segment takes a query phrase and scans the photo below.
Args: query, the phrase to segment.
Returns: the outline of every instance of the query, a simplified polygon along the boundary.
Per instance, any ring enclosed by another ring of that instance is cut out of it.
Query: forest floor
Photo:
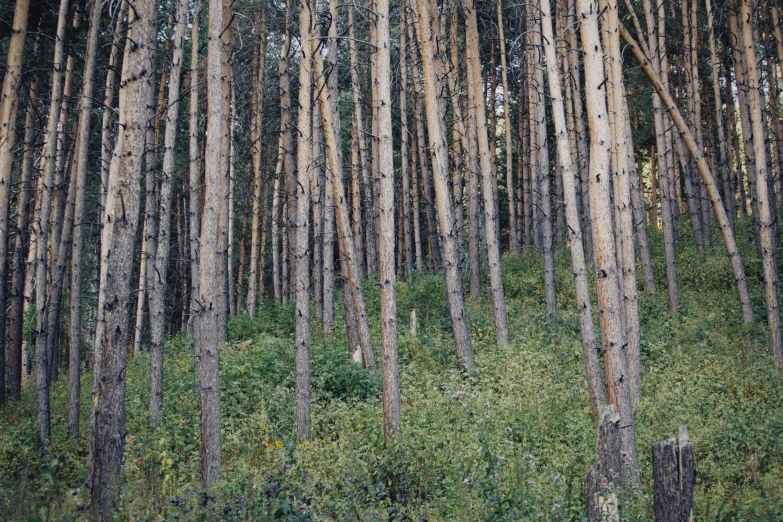
[[[330,341],[315,338],[312,346],[313,442],[296,444],[293,435],[294,392],[293,319],[291,312],[267,301],[258,319],[234,318],[229,327],[230,341],[221,354],[224,478],[217,490],[214,508],[219,520],[584,520],[586,516],[586,475],[595,458],[595,429],[588,403],[570,263],[567,250],[556,259],[559,319],[551,324],[545,317],[542,262],[538,252],[504,259],[503,268],[512,346],[500,350],[494,345],[490,300],[467,302],[477,373],[467,380],[457,372],[441,276],[421,275],[412,286],[398,284],[399,347],[403,436],[393,449],[384,450],[380,382],[349,359],[341,318]],[[651,234],[658,293],[640,297],[644,398],[634,417],[642,472],[642,487],[623,496],[623,515],[626,520],[652,520],[651,443],[669,438],[683,423],[688,429],[695,448],[697,475],[694,520],[783,520],[783,385],[769,355],[759,263],[752,254],[752,231],[744,223],[740,241],[757,318],[755,324],[743,326],[733,276],[718,234],[705,254],[697,253],[686,233],[677,256],[683,306],[677,318],[668,314],[661,239]],[[148,430],[148,354],[140,352],[128,362],[126,458],[118,520],[195,520],[208,518],[199,489],[199,410],[193,387],[192,348],[185,337],[175,337],[166,346],[163,425],[153,434]],[[9,403],[0,413],[0,520],[86,519],[83,481],[86,474],[91,374],[83,375],[82,437],[76,442],[66,436],[64,377],[52,387],[52,444],[43,455],[36,436],[34,386],[28,386],[21,401]],[[380,346],[378,285],[366,284],[367,303],[376,346]],[[416,310],[420,326],[416,337],[409,332],[410,310]]]

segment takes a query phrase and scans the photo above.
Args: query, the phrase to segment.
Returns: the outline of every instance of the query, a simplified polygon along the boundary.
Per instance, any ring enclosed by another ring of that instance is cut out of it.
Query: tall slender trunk
[[[16,131],[16,123],[23,59],[24,45],[26,37],[29,6],[29,0],[17,0],[7,49],[6,70],[0,95],[0,283],[0,345],[0,406],[5,402],[6,349],[5,345],[6,331],[6,276],[9,230],[8,226],[11,184],[11,176],[14,162]],[[12,375],[12,393],[15,393],[15,375]],[[12,355],[16,353],[14,348]]]
[[[113,111],[108,109],[113,107],[114,92],[116,81],[116,74],[121,47],[120,43],[125,31],[125,12],[127,8],[127,0],[122,0],[118,12],[110,52],[104,94],[104,107],[102,115],[101,138],[101,181],[99,198],[100,202],[101,228],[105,215],[105,207],[108,184],[108,178],[111,160],[113,142],[112,137],[112,123]]]
[[[265,3],[262,3],[261,8],[257,51],[258,55],[257,70],[253,80],[253,106],[251,115],[253,182],[254,191],[253,193],[249,279],[246,303],[248,314],[252,317],[256,317],[258,296],[259,279],[263,277],[263,262],[259,260],[263,255],[261,244],[262,226],[262,157],[261,152],[263,132],[262,134],[265,87],[266,61],[266,45],[267,37],[266,26],[267,16]],[[262,269],[259,271],[259,263],[262,263]]]
[[[151,334],[150,355],[150,427],[154,430],[160,423],[163,407],[163,355],[165,324],[165,296],[170,245],[171,202],[175,172],[174,167],[181,74],[184,57],[184,42],[188,5],[187,0],[182,0],[176,5],[171,68],[169,77],[168,98],[171,102],[166,111],[166,121],[163,162],[159,188],[158,235],[156,257],[151,260],[153,266],[148,283],[150,298],[150,330]]]
[[[313,43],[311,22],[313,5],[309,0],[299,0],[299,28],[302,45],[299,61],[298,119],[296,205],[296,220],[292,223],[296,231],[295,251],[293,251],[296,299],[295,327],[296,401],[295,422],[297,439],[308,441],[311,436],[310,401],[310,298],[309,293],[310,279],[308,254],[309,236],[310,189],[309,179],[312,160],[311,155],[312,118],[311,116]]]
[[[105,224],[102,235],[100,279],[94,357],[92,413],[88,475],[93,520],[111,520],[115,502],[121,486],[121,473],[125,434],[125,370],[129,336],[128,325],[131,291],[131,275],[136,239],[140,193],[141,158],[144,150],[146,126],[151,116],[148,108],[153,91],[153,55],[157,30],[155,22],[156,0],[136,1],[129,17],[130,36],[136,45],[126,48],[119,98],[119,130],[109,173]]]
[[[763,110],[764,102],[757,65],[756,43],[753,33],[753,3],[749,0],[741,0],[742,43],[746,60],[747,75],[754,150],[756,162],[756,187],[759,213],[758,220],[760,226],[762,257],[770,345],[776,368],[783,366],[783,342],[781,338],[780,307],[778,292],[779,275],[777,265],[775,243],[773,236],[774,225],[773,221],[776,217],[776,210],[773,205],[768,183],[769,172],[767,168],[766,156],[768,151],[764,138],[764,126]]]
[[[654,113],[654,124],[656,136],[657,162],[661,200],[661,219],[663,227],[664,247],[667,278],[667,292],[669,308],[673,314],[677,314],[679,307],[679,289],[676,272],[676,236],[674,219],[675,197],[670,189],[670,179],[672,175],[667,134],[668,119],[658,94],[654,92],[652,98]],[[648,46],[651,54],[650,59],[653,70],[663,78],[662,73],[664,66],[661,60],[662,55],[665,59],[664,37],[656,28],[656,13],[651,0],[643,0],[648,36]],[[662,6],[657,6],[657,15],[660,19],[660,28],[665,27],[664,23],[665,13]]]
[[[413,284],[413,270],[414,248],[413,235],[411,227],[411,185],[410,181],[411,173],[409,166],[409,140],[407,98],[407,51],[407,31],[406,26],[407,15],[401,10],[399,31],[400,35],[400,61],[399,65],[400,73],[400,91],[399,95],[401,147],[400,153],[401,157],[401,182],[402,212],[405,255],[405,275],[409,286]],[[406,2],[402,2],[403,10]]]
[[[435,70],[434,37],[430,23],[430,6],[427,0],[417,0],[418,14],[418,29],[417,34],[422,57],[425,102],[429,141],[433,159],[433,174],[437,207],[444,247],[444,263],[446,288],[456,347],[457,362],[460,369],[471,374],[474,369],[471,343],[465,315],[461,271],[459,265],[459,254],[457,246],[457,232],[454,228],[454,219],[448,175],[448,161],[445,134],[442,124],[442,115],[441,104],[438,97],[441,90]]]
[[[511,113],[510,102],[510,84],[508,80],[505,36],[502,0],[497,0],[497,11],[501,65],[501,77],[503,90],[504,112],[505,149],[506,171],[506,184],[508,196],[509,228],[509,247],[511,252],[518,253],[520,248],[519,243],[519,231],[517,225],[515,209],[514,182],[513,149]]]
[[[608,38],[603,44],[609,52],[608,76],[610,80],[607,87],[609,105],[614,115],[614,124],[613,147],[616,152],[617,161],[613,173],[613,182],[615,191],[616,225],[616,233],[620,240],[620,251],[618,257],[622,271],[620,279],[623,301],[623,316],[626,333],[628,373],[631,398],[634,405],[640,404],[642,399],[642,380],[637,280],[633,230],[633,221],[631,197],[631,179],[636,177],[631,131],[621,66],[621,53],[618,29],[619,20],[618,5],[615,0],[600,0],[608,6],[605,21]]]
[[[222,69],[223,55],[224,7],[222,0],[209,0],[207,76],[207,95],[208,109],[205,162],[204,204],[201,226],[199,285],[199,301],[202,305],[197,326],[199,330],[197,351],[200,361],[201,447],[201,478],[204,489],[208,491],[221,477],[221,451],[219,353],[220,346],[225,340],[225,280],[227,239],[221,219],[225,217],[224,207],[226,203],[227,187],[223,158],[227,153],[223,136],[224,114],[223,94],[225,78]]]
[[[44,136],[42,189],[40,193],[40,212],[36,230],[37,251],[36,274],[36,382],[38,413],[37,418],[39,437],[42,444],[47,446],[51,430],[50,425],[49,384],[49,364],[46,321],[48,309],[47,302],[47,249],[52,201],[52,190],[54,179],[57,124],[59,120],[59,110],[62,97],[63,67],[63,51],[68,0],[61,0],[56,36],[54,62],[50,103],[47,126]],[[1,213],[5,216],[7,213],[4,209]],[[4,260],[0,265],[5,266]]]
[[[190,80],[189,95],[189,169],[188,180],[190,259],[190,288],[189,321],[188,330],[193,338],[194,350],[194,384],[196,396],[200,397],[199,383],[200,379],[200,359],[198,351],[200,344],[198,340],[199,330],[198,326],[199,314],[201,309],[199,285],[200,275],[200,229],[201,215],[199,203],[200,193],[199,142],[198,138],[199,130],[199,82],[198,78],[199,46],[199,21],[202,9],[202,0],[197,0],[192,19],[191,30]]]
[[[72,258],[71,266],[70,321],[69,391],[68,404],[68,425],[71,436],[78,438],[79,432],[81,320],[81,290],[84,204],[85,200],[90,123],[93,101],[92,94],[97,52],[99,27],[103,5],[103,1],[97,1],[92,4],[89,24],[83,80],[83,91],[80,104],[80,114],[77,134],[76,157],[75,167],[72,172],[67,204],[53,281],[53,296],[60,296],[67,272],[68,260]],[[49,319],[49,331],[55,330],[53,323],[60,320],[52,309]],[[54,303],[55,307],[59,307],[59,303]]]
[[[480,63],[476,12],[469,1],[463,2],[466,22],[466,38],[468,81],[468,109],[471,113],[469,120],[477,129],[483,193],[487,232],[486,236],[496,338],[498,345],[505,346],[509,344],[508,331],[508,323],[500,263],[499,231],[495,229],[498,211],[492,183],[490,148],[487,140],[485,105],[479,98],[477,93],[480,75]]]
[[[590,302],[587,271],[582,240],[582,231],[579,217],[575,182],[578,178],[573,163],[567,133],[563,104],[561,82],[557,65],[549,2],[545,0],[541,3],[542,33],[547,65],[547,73],[557,145],[564,190],[565,203],[574,278],[577,296],[577,307],[579,314],[583,353],[587,379],[588,392],[594,419],[597,419],[606,401],[604,387],[602,383]]]
[[[382,388],[384,415],[384,436],[387,446],[401,434],[399,373],[397,355],[397,329],[396,282],[394,256],[395,212],[394,187],[394,172],[391,103],[381,103],[378,108],[378,137],[379,197],[377,202],[379,214],[379,278],[380,282],[383,384]],[[375,29],[377,37],[377,47],[375,75],[373,79],[380,100],[391,100],[391,90],[389,4],[389,0],[375,0]]]
[[[624,351],[626,346],[622,320],[622,305],[611,213],[609,150],[605,146],[611,142],[606,104],[606,94],[601,88],[607,81],[603,65],[604,60],[598,29],[598,2],[594,0],[577,0],[584,57],[585,86],[588,120],[591,137],[590,166],[590,207],[592,220],[602,345],[605,352],[605,376],[607,388],[608,402],[616,407],[624,428],[620,436],[620,448],[626,458],[622,473],[625,482],[638,481],[639,469],[630,390]]]
[[[273,297],[277,302],[282,304],[283,294],[282,261],[281,236],[281,213],[282,209],[281,196],[281,177],[283,173],[284,154],[283,145],[283,134],[281,133],[278,140],[277,157],[273,186],[272,201],[272,217],[271,222],[273,274]]]
[[[13,259],[11,263],[12,279],[9,338],[10,342],[9,365],[8,369],[10,394],[17,399],[21,396],[21,385],[23,369],[23,334],[25,291],[25,264],[29,247],[30,237],[29,230],[31,210],[31,194],[33,190],[33,164],[35,153],[36,121],[39,82],[35,75],[31,81],[29,92],[29,103],[26,111],[21,173],[21,184],[18,202],[17,227],[19,232],[16,239]]]

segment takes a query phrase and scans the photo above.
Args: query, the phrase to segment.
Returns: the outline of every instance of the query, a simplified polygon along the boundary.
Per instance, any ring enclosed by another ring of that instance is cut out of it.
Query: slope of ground
[[[549,324],[544,313],[541,260],[536,253],[503,260],[512,345],[504,350],[494,347],[490,302],[467,303],[477,369],[475,377],[465,379],[457,372],[440,276],[419,276],[413,286],[398,285],[403,437],[395,448],[384,450],[379,382],[349,360],[341,322],[332,340],[315,339],[312,348],[313,442],[296,444],[293,438],[293,318],[289,311],[267,302],[258,320],[235,318],[229,328],[230,341],[221,353],[224,479],[216,492],[215,509],[223,520],[585,520],[586,474],[594,459],[595,432],[587,400],[568,252],[557,257],[559,321]],[[635,414],[643,487],[626,495],[623,508],[627,520],[651,520],[651,443],[667,438],[684,423],[695,445],[698,480],[694,509],[696,520],[770,520],[783,518],[783,386],[768,354],[759,263],[751,259],[752,237],[745,227],[742,246],[758,320],[750,327],[742,326],[732,274],[717,236],[706,255],[681,244],[678,269],[682,286],[682,313],[674,318],[667,311],[660,237],[652,237],[659,294],[641,298],[644,401]],[[199,419],[189,342],[180,336],[166,345],[165,414],[162,426],[153,434],[146,428],[148,357],[142,352],[128,363],[127,446],[119,520],[189,520],[206,518],[204,500],[198,489]],[[29,386],[22,401],[5,406],[0,415],[0,519],[25,520],[34,517],[69,521],[83,516],[87,435],[74,442],[65,435],[65,387],[62,380],[52,388],[53,434],[50,451],[42,456],[36,437],[34,390]],[[377,346],[379,342],[377,289],[368,283],[368,309]],[[83,428],[88,427],[90,375],[84,375]],[[408,332],[410,310],[416,310],[420,325],[417,337]]]

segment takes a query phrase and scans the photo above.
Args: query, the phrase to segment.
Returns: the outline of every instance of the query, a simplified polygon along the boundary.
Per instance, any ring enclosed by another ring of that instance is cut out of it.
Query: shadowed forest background
[[[783,518],[783,397],[778,254],[783,187],[783,127],[780,103],[783,45],[778,1],[533,0],[525,2],[258,0],[18,0],[0,4],[0,62],[4,64],[0,114],[0,518],[11,520],[679,520],[766,520]],[[664,442],[677,432],[673,491],[663,491]],[[693,445],[696,483],[687,474],[683,451]]]

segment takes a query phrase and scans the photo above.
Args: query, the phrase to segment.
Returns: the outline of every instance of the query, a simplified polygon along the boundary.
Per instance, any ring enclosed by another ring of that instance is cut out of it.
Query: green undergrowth
[[[266,301],[259,318],[238,317],[229,324],[229,341],[221,353],[223,445],[223,478],[210,505],[199,491],[199,408],[194,392],[192,346],[183,335],[166,343],[164,419],[154,434],[148,428],[148,356],[142,352],[128,362],[126,459],[117,520],[477,520],[584,520],[586,516],[586,473],[594,461],[595,431],[588,404],[569,254],[562,251],[556,259],[559,320],[551,324],[545,316],[542,263],[538,253],[505,258],[503,266],[512,346],[496,348],[486,277],[481,302],[466,302],[477,370],[469,379],[457,372],[442,277],[418,275],[413,285],[398,284],[399,353],[403,435],[391,449],[383,448],[381,383],[349,359],[341,317],[330,340],[324,340],[315,321],[312,351],[312,442],[298,444],[293,437],[294,390],[293,313]],[[661,236],[651,233],[658,294],[641,296],[640,305],[645,399],[634,415],[642,473],[642,488],[623,497],[623,517],[628,520],[652,520],[651,443],[666,439],[684,423],[694,442],[698,475],[695,502],[695,520],[770,520],[783,518],[783,387],[768,352],[760,263],[753,258],[752,230],[742,223],[740,241],[758,320],[743,326],[732,273],[717,234],[704,254],[696,251],[683,224],[677,262],[683,304],[677,318],[668,313]],[[0,520],[86,518],[84,486],[89,437],[74,441],[65,436],[65,387],[61,379],[52,389],[53,437],[48,453],[42,454],[36,436],[34,388],[29,384],[22,400],[5,406],[0,417]],[[380,348],[378,285],[366,283],[367,305],[377,352]],[[90,374],[83,378],[82,431],[88,427]],[[410,310],[416,310],[420,329],[415,337],[409,329]]]

